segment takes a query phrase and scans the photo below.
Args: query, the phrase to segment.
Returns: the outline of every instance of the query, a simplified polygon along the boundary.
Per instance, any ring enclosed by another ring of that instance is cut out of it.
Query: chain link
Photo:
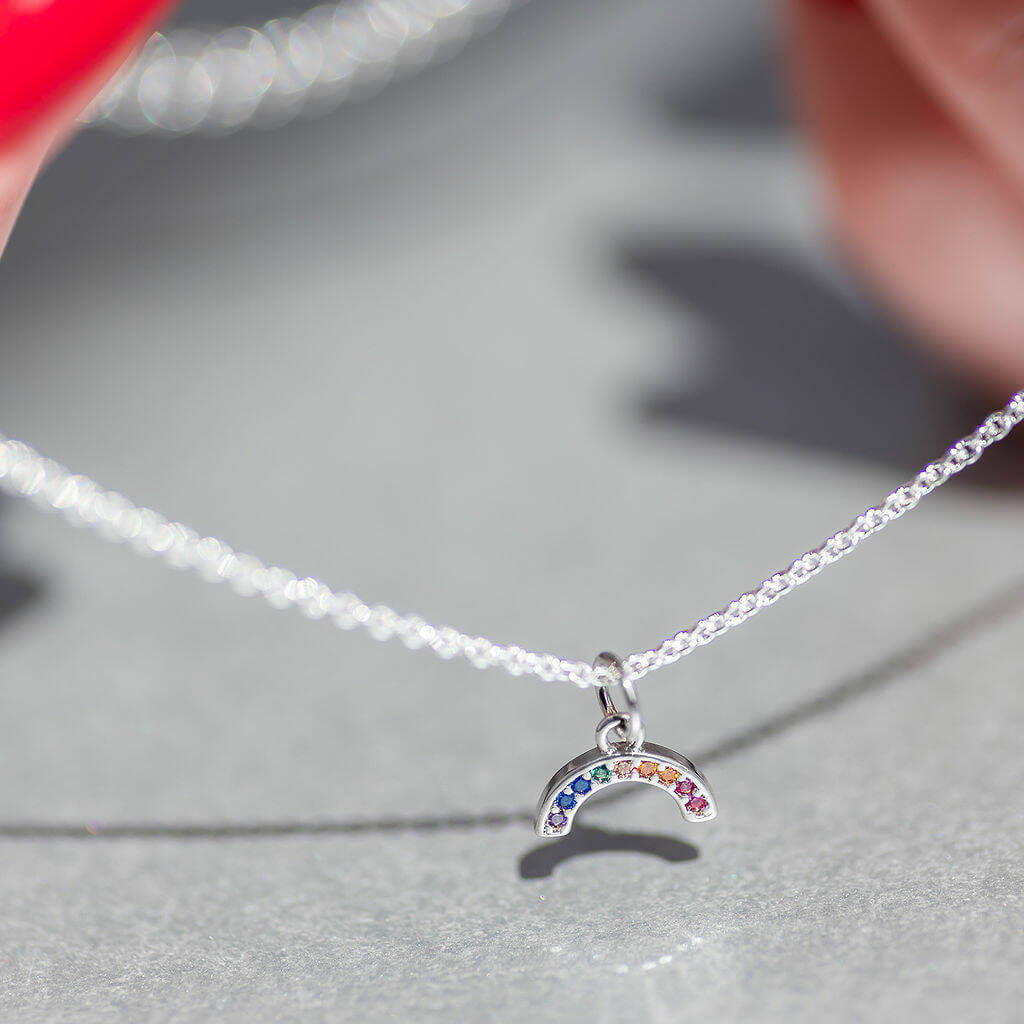
[[[851,552],[863,541],[914,508],[925,496],[978,459],[986,448],[1005,437],[1024,417],[1024,395],[1023,391],[1015,394],[1004,408],[988,416],[974,431],[957,442],[940,458],[928,464],[912,479],[894,490],[881,502],[858,515],[849,526],[828,537],[821,545],[804,553],[784,569],[763,580],[756,588],[741,595],[726,606],[667,639],[655,648],[630,655],[624,662],[627,674],[636,679],[671,664],[752,617]]]
[[[397,77],[406,76],[448,56],[473,37],[496,25],[511,7],[524,0],[345,0],[313,8],[297,17],[272,19],[259,28],[235,27],[205,31],[182,29],[152,36],[135,60],[125,66],[79,119],[86,123],[130,133],[157,133],[173,136],[195,132],[226,133],[251,125],[273,127],[299,116],[332,110],[348,99],[372,91]]]
[[[0,435],[0,490],[26,498],[43,510],[57,512],[74,525],[91,528],[109,541],[131,544],[139,553],[160,557],[173,567],[193,570],[210,582],[227,582],[239,595],[258,595],[275,608],[297,608],[312,619],[326,619],[345,630],[364,629],[377,641],[397,639],[412,649],[428,649],[443,659],[462,657],[478,668],[500,668],[514,676],[531,675],[543,680],[568,682],[580,687],[601,686],[604,680],[591,664],[503,644],[429,622],[415,614],[402,614],[383,604],[370,605],[349,591],[336,591],[314,577],[301,578],[287,569],[265,564],[254,555],[237,552],[222,540],[201,534],[150,509],[138,506],[118,492],[107,490],[89,478],[72,472],[23,443]],[[631,654],[624,662],[626,677],[635,680],[673,663],[743,622],[850,553],[863,541],[915,507],[921,499],[968,466],[1024,419],[1024,390],[935,461],[859,516],[849,525],[733,601],[651,649]]]

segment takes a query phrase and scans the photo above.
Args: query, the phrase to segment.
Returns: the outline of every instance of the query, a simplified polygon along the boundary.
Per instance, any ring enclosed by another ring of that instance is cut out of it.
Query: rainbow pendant
[[[537,836],[552,838],[567,835],[571,830],[576,813],[591,796],[621,783],[638,782],[662,789],[676,802],[684,819],[691,822],[709,821],[717,816],[717,806],[707,781],[688,758],[667,747],[646,742],[634,684],[623,673],[621,663],[614,655],[603,653],[595,662],[595,670],[608,673],[610,681],[619,683],[626,698],[625,710],[620,713],[612,700],[607,686],[599,687],[598,694],[604,715],[596,730],[597,746],[568,762],[554,775],[545,788],[538,804],[534,823]]]
[[[552,777],[540,799],[535,818],[535,830],[539,837],[562,837],[571,831],[574,818],[581,806],[595,793],[625,782],[639,782],[664,790],[676,801],[684,819],[691,822],[709,821],[717,815],[717,807],[706,779],[686,757],[664,746],[648,742],[635,750],[624,749],[610,753],[596,747],[571,760]]]

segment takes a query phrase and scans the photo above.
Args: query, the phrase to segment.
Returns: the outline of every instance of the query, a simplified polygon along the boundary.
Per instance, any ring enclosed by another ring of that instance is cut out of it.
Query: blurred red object
[[[135,44],[171,5],[164,0],[0,0],[0,145],[4,145],[54,114],[63,113],[71,117],[86,105],[105,80],[128,55]]]
[[[76,117],[172,5],[170,0],[0,0],[0,247],[2,251],[32,181],[47,154],[70,133]]]

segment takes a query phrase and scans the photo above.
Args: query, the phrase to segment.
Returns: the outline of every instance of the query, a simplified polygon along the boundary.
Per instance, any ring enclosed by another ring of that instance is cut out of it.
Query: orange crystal
[[[645,761],[640,763],[637,770],[639,775],[644,778],[651,778],[657,770],[657,763],[650,761]]]
[[[664,766],[659,770],[658,775],[662,783],[668,785],[676,781],[680,775],[679,771],[669,766]]]

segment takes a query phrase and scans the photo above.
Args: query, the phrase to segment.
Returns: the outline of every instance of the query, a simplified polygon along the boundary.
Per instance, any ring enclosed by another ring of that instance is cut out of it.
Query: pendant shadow
[[[540,844],[522,856],[519,862],[519,874],[522,879],[529,880],[551,877],[556,867],[571,859],[590,854],[612,852],[630,852],[656,856],[669,863],[680,863],[697,859],[700,851],[691,844],[668,836],[614,831],[578,824],[566,838]]]

